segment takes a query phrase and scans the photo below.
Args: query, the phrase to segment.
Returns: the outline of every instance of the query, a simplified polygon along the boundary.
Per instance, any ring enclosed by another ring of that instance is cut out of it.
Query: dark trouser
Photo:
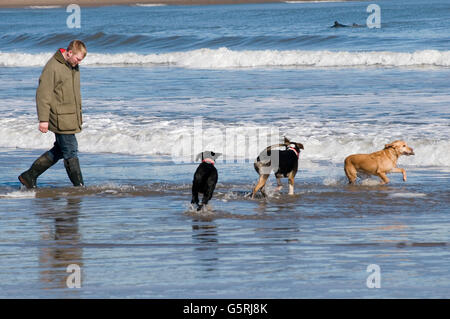
[[[78,144],[76,139],[75,134],[59,134],[55,133],[56,140],[53,147],[49,152],[52,157],[55,164],[59,160],[63,158],[66,160],[78,157]]]
[[[59,134],[55,133],[56,140],[52,149],[48,153],[52,159],[54,163],[63,158],[64,158],[64,165],[66,169],[68,175],[70,179],[74,186],[83,186],[84,184],[80,168],[78,157],[78,144],[76,138],[74,134]]]
[[[78,158],[78,144],[74,134],[64,135],[55,133],[56,139],[53,148],[40,156],[27,171],[23,172],[18,178],[21,183],[28,188],[37,188],[37,178],[44,172],[62,158],[64,158],[64,163],[68,176],[75,187],[84,185]]]

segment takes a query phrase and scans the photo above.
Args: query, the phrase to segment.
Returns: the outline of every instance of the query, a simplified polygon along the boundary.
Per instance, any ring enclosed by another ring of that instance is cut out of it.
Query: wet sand
[[[138,1],[134,0],[80,0],[75,2],[81,6],[96,6],[119,5],[147,4],[148,5],[156,4],[173,5],[203,5],[226,4],[264,3],[287,2],[280,0],[142,0]],[[66,6],[73,3],[73,1],[67,0],[11,0],[6,3],[0,3],[0,7],[17,7],[40,6]],[[312,2],[325,1],[330,2],[330,0],[304,0],[300,2],[306,2],[310,1]]]

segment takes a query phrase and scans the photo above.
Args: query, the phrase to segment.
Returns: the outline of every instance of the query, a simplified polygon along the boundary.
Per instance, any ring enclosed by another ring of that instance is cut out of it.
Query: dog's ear
[[[196,161],[200,161],[203,160],[203,152],[202,152],[198,154],[197,153],[196,160]]]
[[[300,149],[304,150],[304,148],[303,144],[299,143],[296,143],[297,147]]]
[[[384,148],[385,149],[392,148],[390,147],[395,148],[395,144],[394,143],[396,142],[391,142],[393,143],[386,144]]]
[[[291,144],[291,143],[288,138],[284,137],[284,144],[288,145]]]

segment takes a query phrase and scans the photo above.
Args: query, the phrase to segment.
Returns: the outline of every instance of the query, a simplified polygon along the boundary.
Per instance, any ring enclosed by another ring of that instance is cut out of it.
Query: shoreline
[[[6,3],[0,3],[0,8],[12,8],[41,7],[60,7],[75,4],[86,7],[121,5],[141,5],[145,6],[160,5],[214,5],[237,4],[275,3],[292,2],[345,2],[349,0],[302,0],[298,1],[280,0],[142,0],[138,1],[134,0],[11,0]]]

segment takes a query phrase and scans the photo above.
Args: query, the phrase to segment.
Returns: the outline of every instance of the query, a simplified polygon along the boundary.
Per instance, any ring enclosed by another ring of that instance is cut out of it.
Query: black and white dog
[[[191,204],[195,204],[198,206],[196,211],[200,211],[204,205],[206,205],[212,197],[216,184],[218,180],[218,175],[217,170],[214,165],[215,165],[215,160],[222,154],[210,151],[206,151],[198,154],[196,160],[201,160],[202,161],[195,172],[193,181],[192,192],[192,197]],[[202,202],[199,206],[199,193],[203,194]]]
[[[277,179],[278,190],[281,190],[282,186],[280,178],[284,177],[289,179],[289,194],[294,195],[294,179],[298,169],[298,162],[300,151],[304,149],[302,143],[292,142],[285,137],[284,138],[284,143],[270,146],[265,149],[257,158],[254,164],[255,169],[259,175],[259,179],[256,186],[254,188],[252,194],[252,200],[255,196],[259,189],[265,198],[266,196],[264,187],[271,172],[273,170]],[[285,147],[285,150],[271,150],[276,147]]]

